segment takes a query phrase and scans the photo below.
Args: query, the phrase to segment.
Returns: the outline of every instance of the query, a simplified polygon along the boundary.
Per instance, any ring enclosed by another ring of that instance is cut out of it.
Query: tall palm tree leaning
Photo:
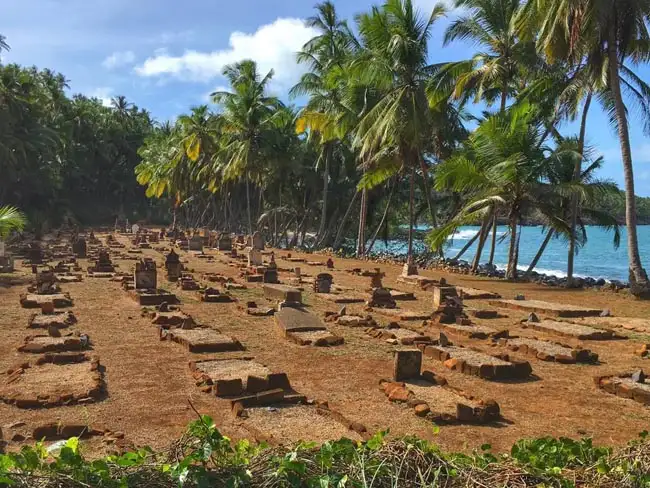
[[[250,196],[250,184],[252,179],[258,181],[264,171],[262,155],[273,135],[273,117],[283,105],[276,97],[266,96],[266,89],[274,74],[273,69],[262,77],[257,68],[257,64],[250,59],[224,67],[223,75],[229,80],[231,91],[219,91],[211,94],[213,101],[220,106],[222,111],[217,120],[217,130],[222,133],[221,150],[215,158],[223,173],[224,181],[244,179],[246,190],[248,230],[252,235],[253,229]]]
[[[371,13],[361,14],[357,19],[360,35],[364,49],[352,64],[351,69],[362,84],[366,84],[382,94],[380,100],[367,112],[358,125],[354,143],[359,148],[362,161],[380,163],[389,154],[398,160],[403,173],[410,173],[409,226],[407,261],[404,270],[405,274],[417,274],[417,268],[413,263],[413,227],[414,183],[416,168],[421,168],[424,160],[424,149],[427,144],[431,126],[431,113],[426,95],[426,84],[432,69],[428,62],[428,42],[434,22],[445,14],[443,4],[437,4],[427,19],[423,18],[413,5],[412,0],[388,0],[380,7],[373,7]]]
[[[625,183],[627,242],[629,261],[629,275],[631,291],[637,297],[650,298],[650,282],[641,262],[638,245],[635,194],[632,155],[627,116],[621,89],[622,83],[621,70],[630,75],[623,63],[629,58],[633,63],[647,59],[650,55],[650,33],[647,26],[650,21],[650,2],[646,0],[581,0],[568,2],[564,0],[536,0],[528,2],[524,13],[527,21],[538,27],[538,48],[551,56],[566,59],[573,63],[585,57],[587,64],[595,69],[603,65],[607,67],[606,74],[612,102],[612,113],[619,136]],[[646,118],[646,129],[650,128],[647,113]],[[644,94],[646,99],[650,98],[650,94]]]
[[[455,6],[468,12],[452,22],[445,32],[444,46],[456,40],[470,41],[482,49],[470,59],[438,65],[439,72],[432,80],[432,85],[443,92],[450,90],[453,98],[458,99],[464,102],[472,98],[475,102],[486,101],[490,104],[498,101],[500,112],[505,112],[508,98],[517,94],[519,73],[527,67],[535,64],[537,59],[534,42],[522,40],[518,34],[516,22],[520,6],[520,0],[456,0]],[[479,232],[479,240],[475,262],[477,268],[487,238],[490,224],[492,224],[492,238],[489,265],[493,263],[496,243],[497,223],[497,213],[493,210]]]

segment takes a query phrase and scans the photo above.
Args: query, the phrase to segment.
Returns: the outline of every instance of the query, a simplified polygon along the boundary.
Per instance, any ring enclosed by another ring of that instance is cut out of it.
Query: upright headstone
[[[263,265],[263,258],[260,250],[253,248],[249,248],[247,251],[248,265],[249,267],[254,266],[259,266]]]
[[[86,258],[87,250],[87,244],[85,238],[79,237],[73,242],[72,246],[73,252],[77,258]]]
[[[204,242],[203,238],[200,235],[196,234],[188,241],[188,250],[191,251],[202,251]]]
[[[139,232],[140,228],[140,226],[136,223],[131,226],[131,232],[135,234],[137,234]]]
[[[333,276],[328,273],[321,273],[316,276],[314,283],[314,287],[313,289],[315,293],[331,293],[331,288],[333,281]]]
[[[167,277],[169,281],[176,281],[180,278],[182,270],[182,265],[180,261],[180,257],[172,249],[166,257],[165,265],[167,273]]]
[[[217,244],[218,250],[227,252],[232,250],[232,240],[229,234],[223,232],[220,236]]]
[[[254,249],[260,250],[264,250],[265,244],[264,245],[264,240],[260,232],[257,231],[253,233],[252,238],[252,242],[251,244]]]
[[[31,264],[43,264],[43,252],[39,243],[38,242],[34,242],[30,244],[28,254],[28,258]]]
[[[156,263],[151,259],[147,258],[137,263],[136,264],[134,276],[135,286],[136,289],[157,289],[157,280]]]
[[[422,360],[422,352],[419,350],[401,350],[395,352],[394,362],[393,377],[394,381],[403,381],[420,377],[421,372]]]

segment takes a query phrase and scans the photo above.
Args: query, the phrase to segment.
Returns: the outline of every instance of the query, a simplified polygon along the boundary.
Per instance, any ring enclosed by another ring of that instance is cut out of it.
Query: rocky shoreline
[[[421,269],[434,269],[450,273],[480,276],[505,280],[505,270],[500,270],[496,266],[480,265],[476,273],[471,272],[471,263],[464,260],[456,260],[449,258],[442,258],[432,253],[420,253],[415,256],[415,261]],[[629,284],[618,280],[607,280],[602,278],[582,277],[574,277],[572,288],[579,289],[586,288],[604,291],[618,292],[629,289]],[[567,278],[540,273],[534,271],[527,277],[520,271],[517,282],[526,282],[544,285],[551,287],[568,287]],[[403,264],[406,260],[406,254],[374,253],[366,257],[365,260],[378,263],[397,264]],[[325,250],[325,254],[334,254],[340,257],[349,258],[355,258],[354,254],[348,251],[341,251]]]

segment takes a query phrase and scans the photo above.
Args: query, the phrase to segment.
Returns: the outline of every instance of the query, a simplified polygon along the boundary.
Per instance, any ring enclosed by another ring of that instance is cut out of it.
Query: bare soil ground
[[[446,369],[440,362],[424,357],[422,366],[446,377],[451,385],[482,399],[494,399],[500,404],[505,423],[478,426],[458,425],[442,426],[437,436],[431,423],[414,415],[410,408],[389,402],[379,388],[378,379],[392,376],[394,346],[368,336],[363,329],[327,323],[329,331],[346,339],[343,345],[330,348],[302,347],[280,336],[273,317],[256,317],[245,314],[246,301],[256,301],[259,307],[275,306],[274,302],[265,299],[261,284],[248,283],[245,290],[232,290],[239,303],[208,304],[200,302],[196,292],[183,291],[164,280],[164,255],[153,250],[143,250],[141,255],[153,257],[159,264],[158,286],[178,294],[182,310],[199,322],[238,339],[257,363],[266,365],[271,371],[286,372],[294,389],[308,397],[328,401],[331,408],[353,421],[363,423],[370,432],[389,428],[392,436],[415,434],[453,450],[470,450],[488,442],[497,450],[507,450],[516,439],[549,435],[574,437],[593,436],[596,443],[620,445],[627,442],[650,425],[650,410],[642,404],[604,392],[595,386],[593,378],[648,367],[649,363],[633,353],[640,343],[650,342],[650,335],[617,327],[616,332],[627,336],[628,340],[586,341],[562,337],[569,346],[581,345],[599,354],[599,365],[566,365],[538,360],[513,352],[510,357],[529,361],[538,380],[527,382],[491,382]],[[157,328],[141,312],[141,307],[114,281],[84,277],[83,283],[66,283],[61,287],[72,296],[77,323],[69,328],[87,333],[93,341],[93,351],[105,369],[106,399],[94,404],[27,410],[0,403],[0,428],[21,421],[31,428],[51,422],[94,425],[125,433],[129,442],[161,448],[169,445],[196,416],[188,403],[189,399],[199,412],[211,415],[221,430],[233,438],[252,437],[245,422],[282,440],[321,440],[354,433],[310,414],[303,418],[290,409],[280,415],[269,410],[259,410],[247,421],[232,416],[229,402],[199,391],[188,367],[189,361],[228,354],[194,354],[168,341],[159,341]],[[508,300],[521,293],[525,298],[599,309],[610,309],[614,316],[646,318],[650,315],[650,302],[637,301],[627,295],[591,290],[568,290],[428,271],[421,274],[434,279],[446,278],[447,283],[496,292]],[[26,320],[33,311],[20,307],[19,294],[24,293],[30,270],[17,264],[17,272],[0,278],[0,373],[27,359],[15,349],[29,333]],[[511,335],[555,341],[558,337],[542,331],[522,328],[520,323],[529,313],[525,311],[502,309],[500,319],[472,319],[475,324],[509,330]],[[334,258],[336,269],[332,271],[335,284],[351,288],[354,294],[366,294],[371,279],[346,273],[347,268],[374,269],[377,263]],[[197,280],[208,271],[236,279],[239,272],[222,253],[206,251],[216,259],[210,261],[179,251]],[[320,298],[305,286],[302,297],[311,313],[336,312],[342,306]],[[431,311],[433,292],[415,291],[416,301],[398,302],[399,309],[422,313]],[[479,348],[488,353],[497,353],[490,341],[453,337],[454,343]],[[385,274],[384,286],[404,290],[395,283],[402,266],[380,265]],[[135,261],[115,259],[121,271],[131,271]],[[276,260],[281,268],[291,268],[295,265],[281,258],[286,252],[276,252]],[[348,304],[348,313],[363,313],[364,304]],[[381,327],[395,318],[372,314]],[[473,300],[466,303],[473,307],[486,307],[487,301]],[[437,339],[436,329],[428,326],[421,331]],[[87,449],[100,453],[105,446],[95,442]],[[292,256],[313,260],[313,256],[292,252]],[[287,282],[291,273],[280,272],[280,281]],[[323,265],[309,270],[313,273],[328,271]],[[9,449],[16,449],[21,442],[10,442]],[[418,321],[401,325],[419,328]],[[84,270],[91,262],[79,260]]]

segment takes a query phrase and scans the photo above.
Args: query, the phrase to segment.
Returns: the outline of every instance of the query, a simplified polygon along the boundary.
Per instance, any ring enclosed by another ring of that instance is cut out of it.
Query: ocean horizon
[[[628,281],[627,231],[625,227],[621,227],[621,244],[617,250],[613,244],[614,233],[597,226],[587,226],[587,242],[577,253],[574,264],[574,275],[578,277],[612,280]],[[566,277],[568,242],[561,237],[551,239],[535,270],[539,273],[560,277]],[[537,252],[546,234],[546,230],[541,226],[523,226],[521,231],[518,269],[525,271]],[[479,226],[465,226],[460,228],[450,237],[445,248],[445,257],[454,257],[479,230]],[[498,226],[494,264],[501,269],[506,269],[509,241],[507,226]],[[640,254],[644,267],[650,272],[650,225],[642,225],[637,227]],[[384,252],[403,254],[407,251],[405,240],[399,240],[389,240],[387,244],[378,240],[372,251],[377,253]],[[476,249],[475,242],[460,259],[469,261],[473,259]],[[413,242],[415,250],[421,252],[427,248],[422,238]],[[482,262],[486,262],[489,256],[490,234],[483,253]],[[417,230],[429,230],[420,225]]]

